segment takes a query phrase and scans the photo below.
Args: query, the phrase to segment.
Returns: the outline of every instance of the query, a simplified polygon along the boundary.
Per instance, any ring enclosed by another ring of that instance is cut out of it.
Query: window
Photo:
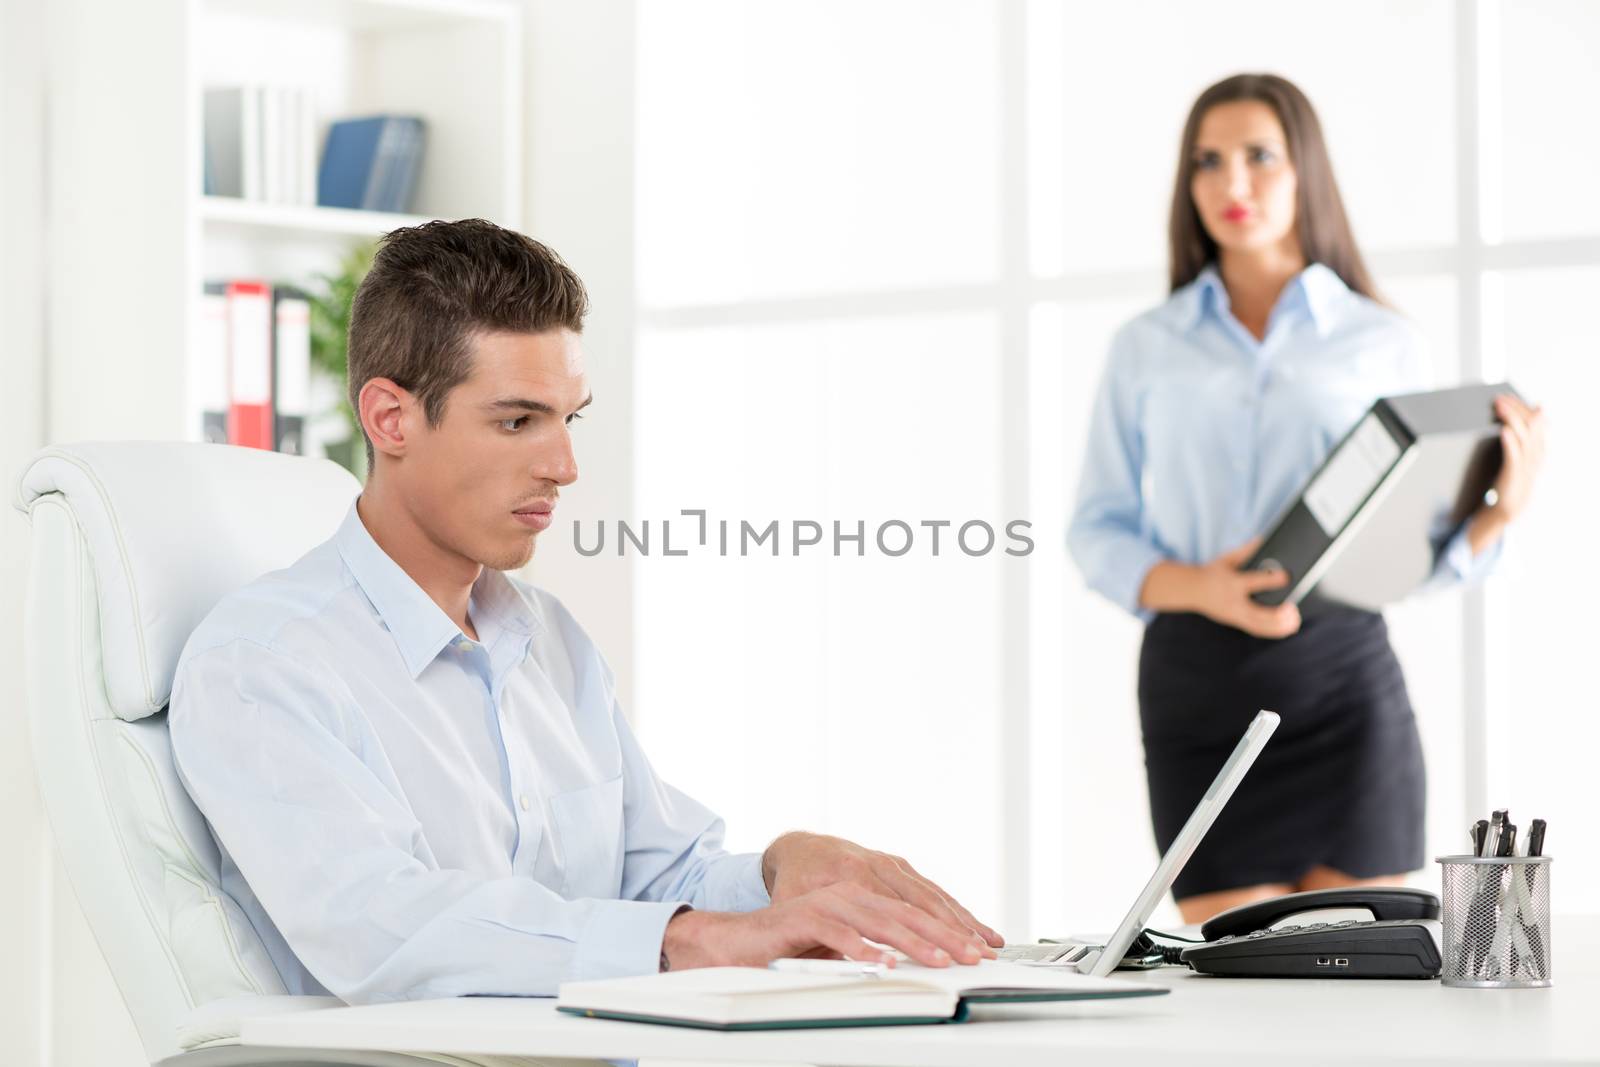
[[[1139,625],[1085,591],[1062,543],[1090,406],[1111,331],[1164,296],[1165,221],[1180,124],[1201,87],[1240,69],[1276,70],[1301,84],[1320,111],[1352,221],[1385,294],[1429,335],[1438,383],[1504,375],[1554,409],[1583,390],[1596,335],[1578,316],[1600,277],[1600,219],[1584,184],[1599,140],[1555,102],[1595,95],[1588,64],[1548,62],[1551,47],[1586,56],[1600,35],[1600,9],[1580,3],[1357,2],[1317,12],[1237,0],[1197,8],[1177,0],[1091,8],[1049,1],[770,5],[653,1],[639,8],[637,514],[659,521],[693,508],[736,522],[935,520],[1031,520],[1031,556],[832,554],[641,556],[636,565],[639,728],[662,771],[729,817],[732,846],[755,849],[780,830],[804,825],[902,851],[1015,938],[1114,922],[1154,867],[1133,688]],[[1559,416],[1548,473],[1507,569],[1487,590],[1408,602],[1388,613],[1429,756],[1429,848],[1455,852],[1469,813],[1510,802],[1552,819],[1578,808],[1578,796],[1491,741],[1539,724],[1546,770],[1591,718],[1569,714],[1578,660],[1562,641],[1596,580],[1569,561],[1592,521],[1580,457],[1596,443],[1576,412]]]

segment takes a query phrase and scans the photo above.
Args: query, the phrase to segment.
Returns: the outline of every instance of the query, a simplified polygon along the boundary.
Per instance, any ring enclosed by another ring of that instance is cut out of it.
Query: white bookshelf
[[[416,225],[440,216],[405,214],[336,208],[269,203],[222,196],[201,196],[197,212],[208,232],[221,233],[232,230],[248,240],[315,240],[332,236],[374,239],[396,228]]]
[[[56,211],[50,215],[46,295],[54,380],[48,401],[52,436],[59,440],[138,438],[199,439],[202,428],[196,393],[201,294],[206,281],[247,278],[305,286],[336,267],[351,248],[396,228],[436,218],[483,217],[520,230],[523,204],[524,0],[143,0],[52,0],[51,17],[73,41],[53,70],[46,179]],[[390,214],[204,195],[204,90],[240,85],[294,86],[313,95],[318,153],[330,120],[386,113],[421,116],[426,126],[426,146],[409,214]]]
[[[188,175],[189,231],[193,233],[188,316],[198,323],[200,295],[204,282],[243,277],[313,288],[316,276],[331,272],[354,245],[374,240],[395,228],[439,218],[484,217],[515,228],[520,226],[522,144],[521,5],[513,0],[188,0],[189,76],[184,110],[192,162]],[[385,113],[417,115],[426,123],[426,149],[409,215],[207,195],[203,191],[203,99],[205,90],[240,85],[289,86],[312,97],[319,154],[331,120]],[[193,339],[188,345],[182,438],[199,439],[201,418],[195,363],[201,356]],[[321,410],[335,403],[340,391],[323,381],[313,392],[312,424],[332,435],[341,425]],[[313,431],[310,443],[316,453],[321,435]]]

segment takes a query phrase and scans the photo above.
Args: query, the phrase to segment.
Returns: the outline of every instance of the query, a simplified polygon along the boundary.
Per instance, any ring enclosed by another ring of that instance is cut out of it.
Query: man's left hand
[[[796,832],[782,835],[771,844],[762,856],[762,876],[774,903],[837,883],[850,883],[885,896],[900,899],[956,927],[970,930],[987,945],[983,954],[993,958],[995,949],[1005,944],[1001,936],[978,919],[935,884],[923,877],[903,858],[865,848],[843,839],[824,835]]]

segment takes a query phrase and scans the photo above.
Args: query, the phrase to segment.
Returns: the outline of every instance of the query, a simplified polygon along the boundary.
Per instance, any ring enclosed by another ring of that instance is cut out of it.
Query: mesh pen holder
[[[1552,984],[1552,950],[1549,896],[1551,856],[1483,858],[1468,856],[1437,857],[1442,869],[1443,986],[1490,988],[1546,988]]]

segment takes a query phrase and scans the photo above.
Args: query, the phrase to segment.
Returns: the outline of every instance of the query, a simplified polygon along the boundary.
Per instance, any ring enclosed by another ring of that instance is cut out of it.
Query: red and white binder
[[[274,348],[274,405],[276,416],[275,446],[278,451],[298,455],[307,454],[306,428],[310,407],[311,346],[310,339],[310,303],[302,293],[290,288],[279,288],[273,293],[275,313]]]
[[[272,391],[273,367],[273,306],[271,286],[259,281],[230,281],[226,287],[229,359],[227,437],[230,444],[273,450],[275,443]]]

